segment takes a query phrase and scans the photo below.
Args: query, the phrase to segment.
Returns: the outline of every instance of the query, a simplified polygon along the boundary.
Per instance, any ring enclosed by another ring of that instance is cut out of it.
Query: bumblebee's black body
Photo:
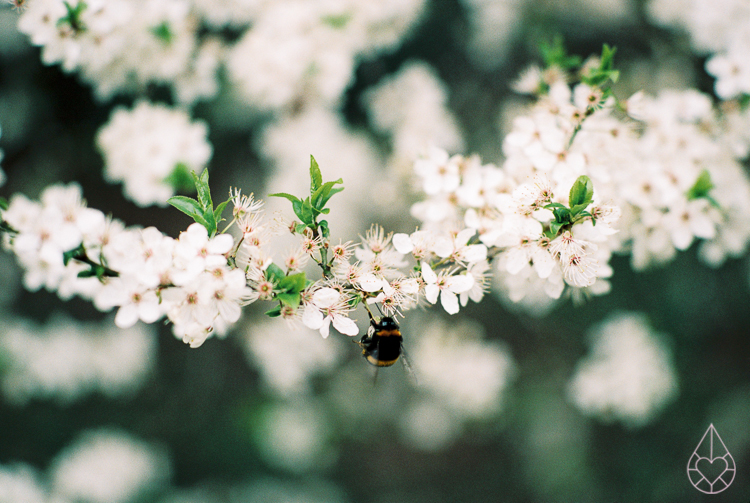
[[[384,317],[378,322],[371,318],[371,325],[367,334],[363,336],[359,343],[363,350],[363,355],[369,363],[378,367],[383,367],[392,366],[399,358],[403,354],[402,341],[402,336],[397,322],[391,317]]]

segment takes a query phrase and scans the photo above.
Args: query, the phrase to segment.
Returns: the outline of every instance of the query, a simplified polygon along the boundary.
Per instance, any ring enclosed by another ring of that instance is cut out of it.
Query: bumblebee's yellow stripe
[[[397,358],[389,361],[379,360],[376,359],[370,355],[369,355],[365,358],[372,364],[381,367],[392,366],[399,359]]]
[[[401,336],[401,332],[397,329],[393,329],[391,330],[380,330],[375,332],[375,335],[382,337],[397,336]]]

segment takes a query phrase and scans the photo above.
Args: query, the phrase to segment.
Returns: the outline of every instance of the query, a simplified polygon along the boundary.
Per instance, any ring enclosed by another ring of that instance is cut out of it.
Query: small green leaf
[[[571,222],[571,214],[569,209],[565,208],[556,208],[552,210],[555,217],[555,222],[562,225],[567,224]]]
[[[97,274],[97,271],[95,271],[94,267],[89,267],[91,268],[80,271],[77,275],[78,278],[82,278],[99,277]]]
[[[224,220],[221,216],[224,210],[227,205],[231,200],[232,199],[228,199],[228,200],[223,202],[213,211],[214,219],[217,224]]]
[[[324,239],[328,239],[330,236],[330,231],[327,220],[321,220],[319,223],[320,232]],[[328,211],[324,211],[325,214]]]
[[[327,202],[335,193],[340,192],[344,188],[333,188],[335,184],[342,184],[343,180],[340,178],[335,181],[329,181],[322,185],[311,195],[311,199],[313,207],[321,211],[325,206]]]
[[[565,208],[566,210],[567,208],[568,207],[560,203],[554,202],[550,203],[544,206],[544,209]]]
[[[271,279],[274,283],[278,283],[286,277],[284,272],[278,265],[271,263],[266,270],[266,276],[270,281]]]
[[[311,195],[321,187],[323,183],[322,180],[322,175],[318,164],[314,157],[311,154],[310,159],[310,167],[311,187],[310,191]]]
[[[211,199],[210,190],[208,183],[208,170],[205,168],[199,177],[194,171],[191,174],[194,180],[194,181],[198,196],[198,200],[202,207],[203,211],[210,209],[213,211],[213,204]]]
[[[203,218],[207,224],[207,225],[204,224],[207,230],[210,237],[214,237],[217,230],[217,223],[214,215],[213,208],[208,208],[203,214]]]
[[[347,13],[337,15],[331,15],[323,16],[321,20],[326,24],[330,26],[335,29],[339,29],[344,28],[351,18],[351,14]]]
[[[563,224],[556,222],[552,222],[550,225],[550,230],[548,236],[550,239],[554,239],[557,235],[559,231]]]
[[[9,206],[8,200],[2,197],[0,197],[0,210],[7,210]]]
[[[540,45],[540,50],[546,67],[557,66],[563,69],[569,69],[577,67],[581,65],[581,58],[576,55],[568,55],[564,45],[562,36],[557,34],[550,43],[545,42]]]
[[[306,283],[306,276],[304,272],[284,277],[278,284],[279,289],[285,292],[294,293],[298,293],[305,289]]]
[[[151,28],[151,32],[156,38],[160,40],[167,45],[171,43],[174,37],[174,35],[167,21],[163,21],[162,23],[155,27]]]
[[[83,243],[81,243],[76,248],[67,251],[63,253],[63,262],[66,267],[70,261],[78,256],[85,255],[85,249]]]
[[[301,200],[296,200],[298,201],[293,201],[292,205],[296,216],[306,225],[312,225],[312,221],[304,218],[303,208],[303,204]]]
[[[270,194],[269,197],[282,197],[287,199],[293,203],[296,201],[300,201],[300,199],[293,195],[286,193],[273,193],[275,194]]]
[[[187,165],[181,162],[176,164],[172,172],[167,177],[163,179],[163,182],[169,185],[179,192],[188,192],[190,193],[195,192],[195,185]]]
[[[704,169],[700,174],[693,186],[688,191],[686,196],[688,200],[692,200],[700,198],[707,198],[710,190],[714,188],[714,185],[711,179],[710,173]]]
[[[87,7],[86,3],[82,1],[79,1],[74,8],[68,1],[62,1],[66,9],[66,15],[59,19],[57,22],[58,27],[67,23],[74,32],[82,32],[86,30],[86,28],[81,19],[82,14]]]
[[[168,203],[177,209],[194,219],[202,214],[203,210],[199,202],[194,199],[184,196],[173,196],[167,200]]]
[[[281,315],[281,306],[277,306],[272,309],[264,313],[270,317],[277,317]]]
[[[313,211],[311,203],[309,197],[302,202],[301,207],[301,213],[297,215],[302,221],[310,226],[313,225]]]
[[[571,208],[580,205],[587,205],[592,202],[594,192],[593,183],[588,176],[582,175],[576,180],[570,190],[569,197],[569,204]]]
[[[302,234],[307,227],[307,225],[303,223],[299,223],[295,228],[295,232],[299,234]]]
[[[211,223],[207,220],[205,218],[202,214],[197,214],[193,215],[195,222],[196,222],[202,225],[206,228],[209,235],[210,236],[212,232],[212,227]],[[213,227],[215,231],[215,224]]]
[[[300,295],[298,292],[290,293],[283,292],[276,295],[276,299],[280,301],[284,304],[294,308],[298,307],[300,303]]]
[[[583,211],[584,209],[588,207],[590,203],[586,203],[588,204],[582,204],[576,205],[570,208],[570,212],[572,216],[582,215],[587,212]]]

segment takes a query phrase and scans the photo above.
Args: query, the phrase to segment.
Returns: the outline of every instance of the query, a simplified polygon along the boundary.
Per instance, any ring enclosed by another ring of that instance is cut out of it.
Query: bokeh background
[[[0,502],[446,502],[469,501],[538,502],[619,502],[748,501],[750,494],[750,363],[747,259],[730,260],[717,270],[700,263],[693,247],[665,266],[634,273],[626,255],[613,258],[612,293],[579,304],[566,300],[540,316],[491,295],[451,318],[439,309],[410,312],[401,327],[419,385],[399,366],[381,370],[374,384],[372,369],[347,337],[335,334],[324,340],[316,332],[267,319],[262,306],[251,305],[225,339],[212,338],[196,350],[184,345],[161,323],[117,330],[110,315],[79,299],[61,300],[53,292],[24,290],[21,270],[9,254],[0,255]],[[259,197],[280,190],[296,193],[305,185],[309,154],[316,156],[327,179],[344,177],[346,191],[332,200],[333,236],[356,240],[374,221],[395,232],[410,232],[416,224],[408,207],[419,197],[409,177],[410,161],[426,140],[455,152],[480,154],[485,162],[502,162],[502,137],[525,101],[509,87],[521,70],[539,58],[538,44],[560,33],[570,54],[599,54],[603,43],[616,46],[621,79],[614,91],[623,98],[640,89],[694,88],[713,95],[714,80],[703,70],[707,55],[698,51],[684,27],[664,25],[647,2],[636,0],[431,0],[413,3],[416,14],[387,46],[356,52],[342,92],[333,99],[302,96],[290,106],[260,106],[242,95],[242,85],[221,65],[218,92],[189,106],[191,119],[205,121],[213,151],[209,167],[215,193],[234,185]],[[89,204],[131,225],[154,226],[174,237],[189,224],[187,217],[170,208],[137,206],[123,196],[121,186],[103,182],[104,160],[95,137],[117,107],[130,107],[141,99],[172,105],[175,99],[167,85],[151,84],[100,99],[78,74],[42,64],[41,51],[16,29],[19,13],[4,5],[0,10],[0,146],[7,179],[0,196],[21,192],[33,198],[51,183],[77,181]],[[732,485],[720,495],[706,496],[693,489],[686,473],[687,462],[710,424],[715,426],[738,467]],[[210,22],[203,6],[203,28],[231,47],[253,24]],[[605,402],[587,406],[583,394],[601,387]],[[696,2],[658,2],[688,11]],[[219,15],[230,2],[217,2],[213,13]],[[289,209],[270,201],[268,210]]]

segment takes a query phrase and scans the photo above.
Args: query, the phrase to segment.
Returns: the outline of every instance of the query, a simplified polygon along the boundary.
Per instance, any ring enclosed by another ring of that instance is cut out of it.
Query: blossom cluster
[[[107,100],[119,92],[141,91],[151,83],[171,86],[175,101],[189,105],[200,99],[213,97],[219,89],[218,69],[225,64],[230,80],[253,107],[265,110],[292,108],[302,102],[337,103],[352,78],[358,58],[395,47],[416,23],[424,10],[425,0],[379,2],[376,6],[350,0],[331,2],[228,0],[217,2],[202,0],[38,0],[30,3],[19,19],[19,30],[29,36],[33,44],[43,47],[42,59],[45,64],[61,64],[65,72],[78,72],[84,81],[91,84],[100,99]],[[236,42],[227,41],[223,31],[228,27],[240,35]]]
[[[720,114],[713,106],[709,97],[696,91],[664,91],[654,98],[638,93],[623,103],[583,73],[576,84],[564,69],[552,65],[545,70],[532,66],[517,80],[516,90],[537,96],[529,111],[515,118],[503,142],[504,161],[501,167],[482,163],[478,157],[452,156],[435,147],[413,165],[425,198],[412,206],[411,214],[423,223],[421,232],[453,229],[456,235],[469,228],[494,258],[497,286],[511,300],[540,310],[561,296],[567,286],[572,295],[608,293],[611,270],[608,263],[613,252],[631,252],[633,267],[638,270],[671,260],[678,250],[685,250],[698,239],[702,259],[714,267],[728,258],[742,255],[750,242],[750,182],[740,163],[747,154],[747,139],[734,133],[737,114]],[[559,205],[573,207],[568,190],[584,175],[596,187],[590,204],[583,216],[559,227]],[[585,62],[582,68],[596,68],[600,61]]]
[[[698,53],[711,55],[706,61],[705,70],[717,79],[714,88],[717,96],[724,100],[737,98],[750,94],[750,63],[745,56],[750,46],[750,33],[747,28],[750,21],[750,6],[743,0],[722,0],[718,2],[706,0],[693,0],[689,2],[676,2],[672,0],[650,0],[648,13],[659,24],[676,27],[686,30],[691,38],[692,45]]]
[[[182,0],[74,0],[69,2],[61,0],[40,0],[32,2],[19,18],[18,29],[29,36],[33,44],[43,47],[42,60],[47,65],[60,63],[66,72],[78,71],[83,79],[92,85],[99,99],[108,99],[118,92],[143,89],[149,83],[172,84],[178,101],[189,103],[200,97],[212,96],[217,90],[216,73],[219,62],[220,47],[210,37],[203,41],[198,40],[199,23],[192,11],[190,2]]]
[[[123,191],[126,197],[140,206],[156,205],[164,206],[175,191],[187,182],[192,188],[191,171],[200,174],[211,157],[212,149],[206,138],[208,131],[204,122],[191,122],[189,116],[183,111],[142,101],[131,110],[119,108],[113,112],[108,123],[101,128],[97,135],[97,144],[105,159],[104,178],[111,182],[123,182]]]
[[[104,311],[118,307],[115,324],[123,329],[134,325],[139,319],[147,323],[153,323],[165,315],[174,323],[174,334],[194,347],[201,345],[210,334],[223,332],[240,317],[240,305],[248,300],[249,290],[243,271],[228,267],[227,256],[236,244],[230,233],[210,237],[205,227],[194,223],[176,239],[166,236],[155,228],[126,228],[120,221],[104,217],[103,212],[84,206],[79,185],[71,184],[66,186],[56,185],[45,188],[38,203],[20,195],[14,195],[2,217],[12,231],[4,236],[4,246],[14,253],[24,270],[24,284],[30,291],[43,287],[65,298],[77,295],[93,301],[96,307]]]

